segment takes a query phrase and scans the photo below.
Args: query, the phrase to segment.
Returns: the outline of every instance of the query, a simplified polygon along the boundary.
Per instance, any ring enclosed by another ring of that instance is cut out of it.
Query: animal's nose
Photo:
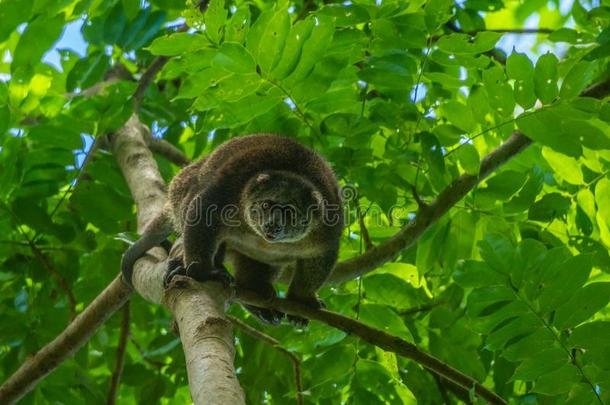
[[[278,225],[274,223],[269,223],[264,226],[264,230],[265,236],[269,239],[276,239],[280,233],[282,228]]]

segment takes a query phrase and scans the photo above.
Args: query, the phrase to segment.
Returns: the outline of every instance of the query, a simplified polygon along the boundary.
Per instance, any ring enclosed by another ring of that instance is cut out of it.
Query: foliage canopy
[[[518,129],[535,143],[480,184],[395,260],[362,278],[320,291],[329,308],[410,341],[516,403],[610,404],[610,137],[609,86],[591,97],[580,96],[587,87],[608,80],[610,48],[610,1],[459,1],[441,0],[328,2],[211,0],[204,8],[174,0],[36,0],[5,0],[0,3],[0,214],[0,381],[4,380],[31,354],[57,335],[115,276],[127,233],[136,231],[131,196],[111,153],[104,149],[103,136],[121,127],[132,114],[139,79],[156,60],[163,66],[143,95],[137,113],[155,137],[169,142],[194,159],[235,135],[260,132],[285,133],[320,151],[331,162],[343,184],[355,187],[358,196],[348,202],[348,227],[342,242],[341,259],[348,259],[387,239],[416,215],[419,200],[430,201],[462,173],[478,175],[481,159]],[[300,358],[305,403],[429,404],[472,399],[472,393],[453,386],[417,365],[316,321],[305,331],[259,325],[236,305],[229,312],[273,337]],[[119,393],[122,403],[190,403],[183,354],[166,311],[134,297],[131,307],[131,328]],[[116,316],[103,326],[90,342],[39,385],[22,403],[104,403],[113,368],[121,318]],[[249,403],[287,403],[297,395],[291,364],[285,353],[238,331],[236,369]],[[179,168],[160,155],[157,163],[168,180]],[[77,30],[87,48],[81,53],[71,50]]]

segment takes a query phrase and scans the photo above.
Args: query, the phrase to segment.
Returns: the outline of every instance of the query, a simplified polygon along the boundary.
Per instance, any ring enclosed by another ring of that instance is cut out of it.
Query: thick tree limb
[[[162,279],[151,277],[149,261],[145,258],[136,262],[132,279],[135,289],[145,298],[156,303],[161,302],[168,306],[177,322],[185,355],[191,395],[195,404],[244,404],[244,397],[233,367],[234,349],[231,324],[225,315],[225,308],[229,297],[225,291],[213,283],[199,284],[191,282],[183,282],[179,288],[163,289]],[[155,214],[160,212],[165,202],[165,185],[152,155],[146,144],[145,137],[147,130],[134,115],[130,119],[124,129],[111,138],[115,155],[138,207],[138,227],[141,233],[144,226]]]
[[[169,142],[163,139],[158,139],[154,138],[150,140],[148,147],[155,153],[157,153],[172,163],[178,166],[183,167],[191,163],[191,160],[179,149],[175,146]]]
[[[176,281],[164,292],[163,303],[171,310],[177,324],[185,356],[191,396],[194,404],[203,405],[245,404],[244,394],[237,379],[233,363],[235,350],[232,329],[232,324],[225,314],[230,292],[217,283],[198,283],[191,279],[185,277]]]

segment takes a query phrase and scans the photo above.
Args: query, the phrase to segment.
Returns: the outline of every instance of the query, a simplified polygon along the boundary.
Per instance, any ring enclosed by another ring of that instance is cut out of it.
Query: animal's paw
[[[186,270],[183,265],[181,261],[169,260],[168,267],[163,279],[163,284],[165,288],[168,288],[174,276],[179,275],[186,276]]]
[[[209,270],[203,270],[199,262],[193,262],[189,264],[186,270],[186,275],[200,282],[214,281],[221,283],[225,287],[229,287],[234,283],[234,279],[232,275],[223,267],[219,267],[213,268]]]
[[[279,311],[271,309],[258,307],[250,305],[243,305],[250,313],[263,322],[274,326],[278,326],[281,322],[285,315],[285,314]]]
[[[301,303],[306,305],[314,309],[319,309],[327,307],[322,300],[316,297],[302,298],[298,297],[294,297],[288,296],[287,299]],[[303,329],[307,327],[309,323],[309,320],[295,315],[287,315],[288,321],[294,326],[300,329]]]

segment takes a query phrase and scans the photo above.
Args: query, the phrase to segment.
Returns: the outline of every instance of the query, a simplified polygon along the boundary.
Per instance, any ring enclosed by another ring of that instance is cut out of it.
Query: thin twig
[[[58,246],[51,246],[37,245],[38,249],[42,251],[42,252],[47,251],[55,251],[76,252],[81,253],[88,252],[87,250],[66,246],[56,247]],[[27,242],[23,241],[0,240],[0,244],[19,246],[25,247],[29,248],[30,246]]]
[[[502,28],[496,29],[489,29],[469,31],[463,31],[456,28],[452,28],[453,33],[460,33],[469,35],[474,36],[482,32],[489,32],[500,33],[525,35],[530,34],[550,34],[556,31],[553,29],[545,28],[541,28],[527,29],[529,28],[519,29]],[[441,38],[451,34],[442,34],[440,35],[436,35],[431,37],[433,42],[437,41]]]
[[[111,379],[107,397],[107,405],[116,405],[117,394],[124,365],[127,341],[130,331],[130,305],[129,301],[123,306],[123,316],[122,318],[120,332],[115,359],[115,364]]]
[[[157,74],[169,60],[169,58],[165,56],[158,56],[148,68],[142,75],[138,81],[138,85],[134,93],[133,97],[134,107],[134,111],[138,112],[140,109],[141,103],[145,93],[148,87],[152,82]]]
[[[374,246],[371,240],[370,235],[366,226],[365,221],[364,222],[365,217],[364,213],[362,213],[359,204],[356,207],[356,213],[358,220],[360,231],[361,238],[364,244],[364,248],[365,252],[369,250]]]
[[[233,316],[227,315],[231,322],[243,332],[266,343],[287,356],[293,365],[296,391],[296,401],[297,405],[303,405],[303,397],[302,392],[303,392],[299,357],[294,353],[289,351],[281,346],[280,342],[271,336],[267,335]]]
[[[423,312],[425,312],[429,311],[442,304],[441,300],[440,302],[436,302],[429,304],[416,307],[408,308],[399,312],[400,316],[408,316]]]
[[[167,365],[167,363],[150,359],[146,356],[145,352],[139,343],[135,338],[131,332],[129,334],[129,338],[131,342],[134,346],[144,361],[148,363],[158,369],[159,369]]]

